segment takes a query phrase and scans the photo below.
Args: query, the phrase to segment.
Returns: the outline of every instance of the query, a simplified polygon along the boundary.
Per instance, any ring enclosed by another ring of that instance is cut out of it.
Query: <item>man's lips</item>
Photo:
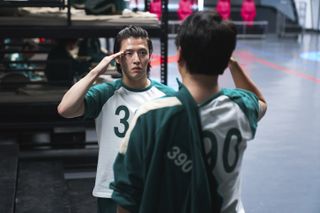
[[[141,71],[143,69],[139,67],[135,67],[131,69],[133,70],[131,71]]]

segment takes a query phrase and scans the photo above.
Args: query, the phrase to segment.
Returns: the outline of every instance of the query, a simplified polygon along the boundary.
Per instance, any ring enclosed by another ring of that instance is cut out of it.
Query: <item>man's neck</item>
[[[134,89],[143,89],[147,87],[151,84],[151,81],[147,78],[142,80],[136,81],[126,79],[122,79],[124,85],[129,88]]]
[[[198,104],[202,103],[207,100],[214,94],[218,92],[219,92],[218,80],[218,76],[198,75],[194,75],[186,74],[182,76],[182,78],[183,84],[186,86],[194,99]]]

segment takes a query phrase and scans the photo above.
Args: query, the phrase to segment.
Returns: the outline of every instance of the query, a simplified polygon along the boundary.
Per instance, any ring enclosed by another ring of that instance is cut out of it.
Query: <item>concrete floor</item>
[[[320,101],[320,34],[312,33],[305,33],[303,37],[296,39],[287,39],[270,36],[264,39],[239,40],[235,54],[237,58],[262,91],[268,103],[268,110],[266,116],[260,121],[255,140],[249,142],[243,163],[243,181],[242,190],[244,205],[247,213],[320,213],[320,207]],[[169,63],[168,84],[177,89],[176,79],[177,75],[176,63]],[[221,79],[221,87],[234,87],[228,69]],[[151,77],[159,80],[159,68],[154,65]],[[175,55],[173,39],[169,43],[169,58]]]

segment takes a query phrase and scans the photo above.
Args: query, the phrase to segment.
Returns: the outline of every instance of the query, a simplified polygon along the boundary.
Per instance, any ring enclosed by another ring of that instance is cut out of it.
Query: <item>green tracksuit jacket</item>
[[[141,107],[137,112],[131,123],[129,128],[114,164],[115,181],[110,185],[114,190],[112,197],[117,203],[131,212],[148,213],[205,213],[220,212],[223,202],[222,197],[218,194],[217,185],[215,178],[209,170],[211,168],[208,164],[207,157],[203,146],[201,126],[199,115],[199,108],[186,88],[180,84],[180,90],[174,96],[161,98],[146,104]],[[255,133],[255,126],[252,124],[252,132]],[[252,120],[258,120],[254,117]]]

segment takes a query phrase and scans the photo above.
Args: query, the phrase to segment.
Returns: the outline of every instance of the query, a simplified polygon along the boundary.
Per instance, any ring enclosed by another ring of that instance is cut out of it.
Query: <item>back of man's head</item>
[[[153,51],[153,47],[151,39],[149,37],[148,32],[144,29],[140,27],[131,25],[131,26],[126,27],[119,32],[116,37],[114,43],[114,48],[113,52],[116,53],[120,51],[122,41],[131,37],[135,38],[139,38],[146,39],[148,44],[149,52],[150,56],[151,55]],[[121,68],[119,64],[116,64],[118,72],[122,72]],[[147,70],[148,74],[149,73],[151,66],[149,62]]]
[[[219,14],[214,11],[199,11],[189,16],[182,24],[176,38],[176,46],[181,49],[180,54],[180,60],[184,61],[189,72],[193,74],[218,75],[223,73],[227,66],[230,58],[236,46],[236,30],[235,25],[227,21],[223,21]]]

